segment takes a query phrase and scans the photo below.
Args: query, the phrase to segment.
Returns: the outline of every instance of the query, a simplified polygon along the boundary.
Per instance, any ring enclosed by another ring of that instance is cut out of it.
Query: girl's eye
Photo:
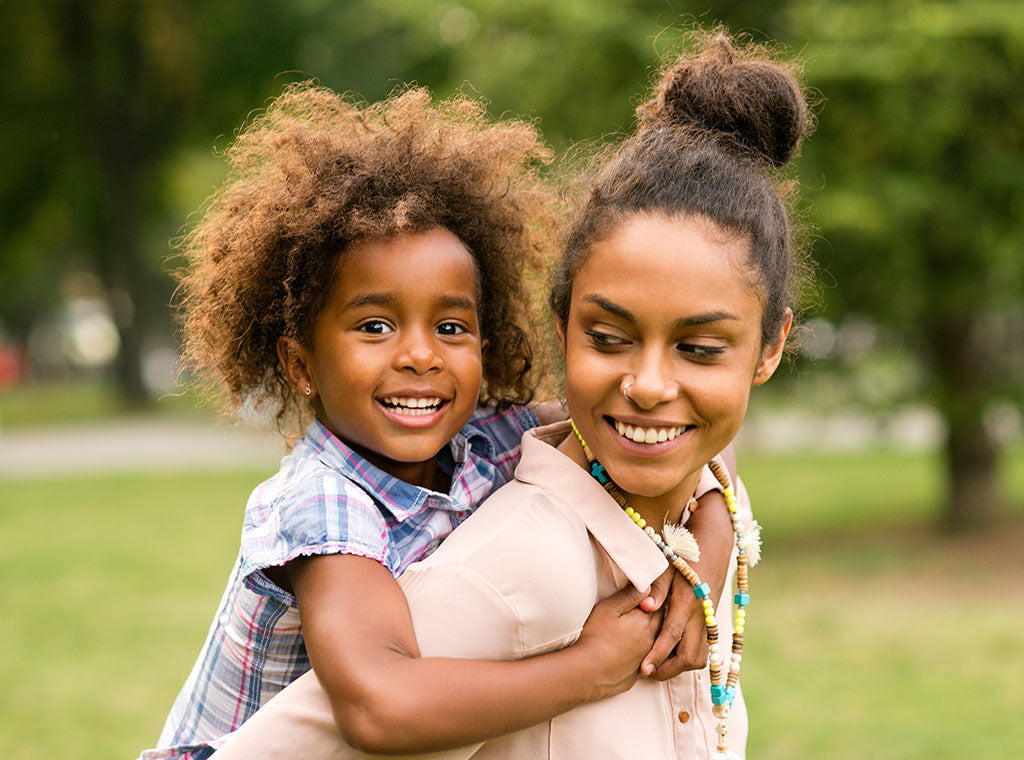
[[[678,349],[683,353],[698,359],[711,359],[721,354],[725,351],[725,347],[697,344],[679,344]]]
[[[439,335],[446,336],[454,336],[468,332],[465,326],[456,322],[446,322],[439,324],[436,330]]]
[[[595,330],[589,330],[584,332],[594,345],[601,348],[612,348],[624,345],[627,342],[621,338],[611,334]]]
[[[393,328],[386,322],[382,320],[369,320],[359,325],[357,329],[362,332],[377,335],[381,335],[389,333],[393,331]]]

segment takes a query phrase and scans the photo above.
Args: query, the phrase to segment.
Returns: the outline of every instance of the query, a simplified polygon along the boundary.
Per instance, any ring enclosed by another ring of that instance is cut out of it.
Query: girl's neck
[[[636,511],[651,525],[658,526],[665,524],[678,524],[688,501],[694,494],[699,478],[699,471],[682,480],[677,486],[667,493],[652,497],[647,497],[623,492],[631,507]],[[568,436],[556,448],[575,462],[584,470],[589,472],[590,466],[579,442],[571,431]]]
[[[403,462],[392,460],[343,437],[324,422],[322,417],[318,416],[318,420],[345,445],[376,467],[391,476],[412,485],[432,490],[439,493],[448,493],[451,486],[451,476],[443,472],[438,465],[438,455],[421,462]]]

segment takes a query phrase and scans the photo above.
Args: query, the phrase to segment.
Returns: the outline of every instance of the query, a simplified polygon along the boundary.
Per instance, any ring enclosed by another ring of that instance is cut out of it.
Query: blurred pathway
[[[121,419],[86,425],[44,427],[11,431],[0,430],[0,477],[27,477],[66,474],[159,471],[180,469],[273,468],[285,451],[282,439],[278,434],[255,431],[250,428],[190,421],[140,418],[136,419]]]
[[[115,419],[98,423],[34,428],[10,431],[0,430],[0,477],[39,476],[62,474],[163,471],[179,469],[274,468],[286,450],[281,435],[244,425],[156,417]],[[746,450],[774,451],[799,450],[852,452],[880,445],[907,450],[934,448],[941,433],[941,424],[933,412],[912,409],[886,419],[886,424],[858,415],[822,418],[796,412],[749,416],[737,441]]]

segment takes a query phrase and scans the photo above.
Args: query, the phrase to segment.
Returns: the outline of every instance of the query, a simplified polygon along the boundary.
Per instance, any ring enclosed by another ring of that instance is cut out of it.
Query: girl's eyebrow
[[[392,292],[380,292],[376,293],[367,293],[354,295],[346,304],[344,308],[357,308],[367,306],[380,306],[394,303],[400,299],[399,294]],[[461,308],[475,311],[477,305],[474,299],[465,296],[451,295],[443,295],[438,298],[442,308]]]
[[[354,296],[345,304],[344,308],[356,308],[366,306],[374,306],[385,305],[396,300],[398,296],[396,293],[379,292],[377,293],[370,293],[358,294]]]
[[[677,319],[673,324],[674,329],[690,327],[726,320],[739,320],[737,316],[725,311],[717,311]],[[627,321],[635,324],[637,320],[633,314],[625,308],[595,294],[584,296],[583,300],[593,303],[603,309]]]

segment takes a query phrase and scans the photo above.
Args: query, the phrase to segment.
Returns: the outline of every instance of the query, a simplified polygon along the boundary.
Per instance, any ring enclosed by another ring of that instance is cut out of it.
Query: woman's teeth
[[[618,433],[622,436],[638,443],[652,444],[672,440],[677,436],[682,433],[685,428],[681,426],[653,428],[634,426],[616,421],[615,426]]]
[[[399,414],[415,416],[427,415],[436,412],[442,404],[443,400],[439,398],[410,398],[390,397],[382,399],[382,403],[391,411]]]

